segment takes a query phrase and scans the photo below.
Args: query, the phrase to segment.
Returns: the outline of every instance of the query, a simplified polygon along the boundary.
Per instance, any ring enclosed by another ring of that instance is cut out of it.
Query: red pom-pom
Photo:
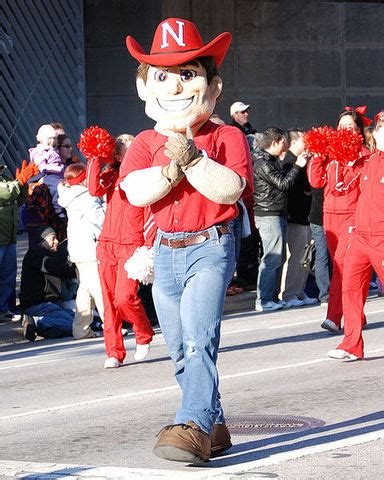
[[[323,126],[321,127],[317,127],[305,132],[304,136],[305,148],[312,153],[318,155],[322,157],[327,157],[328,155],[330,137],[331,137],[334,131],[331,127],[327,126]]]
[[[359,158],[362,148],[363,142],[363,138],[361,134],[351,129],[340,128],[341,129],[334,131],[329,143],[329,158],[332,160],[336,160],[340,163],[344,164]]]
[[[115,148],[115,139],[108,131],[98,126],[91,126],[83,131],[80,137],[80,142],[78,143],[78,147],[82,154],[88,159],[95,157],[100,157],[107,163],[113,162],[113,155]]]

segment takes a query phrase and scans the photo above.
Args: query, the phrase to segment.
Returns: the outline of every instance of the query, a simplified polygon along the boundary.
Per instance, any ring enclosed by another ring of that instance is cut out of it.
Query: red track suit
[[[342,283],[344,260],[346,251],[349,244],[350,235],[355,225],[355,218],[356,206],[359,194],[359,190],[355,188],[344,192],[344,195],[335,195],[336,187],[344,176],[345,170],[349,171],[352,183],[357,183],[360,172],[359,168],[346,165],[345,166],[336,161],[327,162],[321,157],[315,157],[310,160],[308,167],[308,176],[311,187],[318,188],[324,187],[323,224],[333,269],[329,291],[329,296],[327,313],[326,318],[333,321],[336,325],[340,327],[343,314],[342,295]],[[370,152],[364,148],[363,154],[365,155]]]
[[[139,246],[152,244],[156,231],[154,220],[148,208],[139,208],[131,205],[118,184],[118,170],[108,168],[102,172],[103,161],[95,157],[87,163],[87,186],[90,193],[96,196],[107,195],[107,207],[104,224],[99,238],[96,252],[105,310],[104,315],[104,338],[107,357],[113,357],[121,362],[125,359],[126,352],[121,331],[123,320],[129,321],[132,325],[137,344],[147,344],[151,342],[154,332],[147,317],[141,301],[137,293],[139,282],[128,278],[124,267],[125,263]]]
[[[342,342],[337,348],[344,350],[360,358],[364,358],[364,344],[362,336],[362,329],[364,322],[364,306],[367,295],[373,267],[382,283],[384,279],[384,152],[378,150],[366,162],[361,172],[360,183],[360,194],[357,205],[356,218],[356,228],[352,236],[350,246],[347,252],[344,270],[343,300],[344,310],[344,338]]]

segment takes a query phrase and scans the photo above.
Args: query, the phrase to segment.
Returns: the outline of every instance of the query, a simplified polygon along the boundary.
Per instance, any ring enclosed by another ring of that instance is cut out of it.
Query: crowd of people
[[[127,49],[139,63],[136,80],[139,95],[146,103],[146,114],[156,122],[155,127],[136,136],[123,134],[116,138],[112,156],[93,155],[83,161],[74,155],[71,140],[60,123],[44,124],[37,130],[37,145],[30,149],[30,162],[23,162],[13,181],[0,169],[0,318],[2,322],[17,320],[15,291],[17,210],[23,204],[22,216],[30,244],[22,263],[19,300],[25,338],[33,342],[39,336],[46,338],[69,336],[79,339],[104,335],[106,355],[104,368],[120,368],[126,356],[123,336],[127,322],[131,326],[136,340],[135,361],[147,358],[154,333],[152,326],[158,320],[175,367],[175,375],[183,394],[173,425],[166,426],[159,435],[153,453],[169,460],[198,463],[229,449],[232,443],[221,406],[216,364],[225,296],[240,294],[245,290],[256,290],[255,307],[256,314],[319,304],[327,307],[321,327],[332,333],[340,333],[344,317],[344,338],[337,348],[327,353],[331,358],[355,360],[364,357],[362,330],[365,323],[364,306],[371,280],[378,282],[379,294],[383,294],[384,264],[383,186],[384,182],[384,113],[377,114],[373,126],[362,108],[345,107],[336,121],[336,129],[350,129],[361,134],[364,143],[357,157],[344,164],[326,155],[314,154],[306,148],[305,132],[297,126],[286,131],[275,126],[258,133],[250,122],[251,105],[236,100],[229,110],[230,126],[213,112],[223,84],[218,72],[232,38],[227,31],[205,46],[195,26],[187,20],[169,19],[159,24],[148,56],[132,37],[127,37]],[[142,295],[144,278],[133,273],[133,263],[154,274],[154,285]],[[312,252],[316,251],[314,275],[310,274],[308,252]],[[157,318],[153,318],[152,292]]]
[[[148,207],[129,210],[130,204],[123,193],[115,188],[124,155],[134,137],[125,133],[117,138],[114,162],[106,166],[100,158],[91,158],[86,166],[73,152],[73,146],[61,123],[54,122],[39,127],[36,137],[38,142],[30,151],[30,165],[24,164],[15,181],[7,180],[2,172],[2,183],[7,186],[8,204],[2,207],[2,217],[9,219],[2,229],[2,281],[0,314],[3,321],[20,319],[15,302],[15,280],[17,207],[23,204],[22,219],[28,234],[29,248],[23,262],[19,309],[24,313],[24,336],[33,341],[37,335],[48,338],[72,335],[76,340],[101,335],[97,317],[103,322],[106,310],[110,321],[103,325],[107,356],[105,367],[119,367],[126,356],[123,339],[125,323],[131,320],[137,343],[135,360],[146,358],[154,332],[137,291],[138,283],[128,277],[123,265],[139,245],[153,245],[156,227]],[[336,128],[351,128],[360,132],[364,139],[360,158],[351,161],[347,168],[318,156],[314,157],[305,149],[304,130],[297,128],[283,130],[272,126],[259,134],[249,121],[251,106],[238,100],[230,108],[231,123],[246,135],[252,156],[254,195],[238,199],[239,216],[233,221],[237,270],[226,292],[228,296],[256,289],[255,312],[266,312],[320,303],[328,309],[321,327],[336,334],[342,330],[343,306],[342,296],[344,260],[351,235],[356,225],[356,209],[360,193],[359,183],[362,166],[376,148],[368,119],[357,110],[349,108],[340,113]],[[312,241],[315,245],[316,257],[313,274],[303,263],[304,251]],[[384,295],[384,290],[379,277],[374,274],[369,286],[377,287],[379,295]],[[220,125],[226,124],[216,113],[209,120]]]

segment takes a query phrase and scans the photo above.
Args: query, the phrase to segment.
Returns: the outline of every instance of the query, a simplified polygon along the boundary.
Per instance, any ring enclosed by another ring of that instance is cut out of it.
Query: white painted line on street
[[[282,462],[299,458],[305,456],[317,454],[337,449],[358,445],[382,439],[384,439],[384,429],[373,432],[357,435],[334,441],[328,441],[307,447],[300,448],[285,452],[269,455],[264,458],[248,462],[243,466],[247,468],[241,468],[241,465],[233,465],[216,469],[216,473],[222,472],[234,474],[240,472],[246,472],[256,468],[277,464]],[[263,452],[259,449],[255,449],[255,456]],[[313,438],[312,439],[321,441],[321,436]],[[348,434],[348,429],[343,431]],[[220,479],[220,474],[216,479],[214,480]],[[267,447],[268,451],[271,447]],[[223,479],[226,477],[221,477]]]
[[[266,457],[243,463],[222,467],[208,467],[202,471],[189,471],[136,468],[107,466],[97,467],[83,465],[27,462],[0,460],[0,473],[19,478],[34,478],[39,479],[40,475],[46,480],[52,479],[77,478],[108,480],[114,480],[121,478],[132,480],[157,480],[161,479],[174,480],[231,480],[234,474],[239,474],[245,478],[246,473],[257,468],[278,464],[283,462],[338,449],[362,444],[379,440],[384,438],[384,429],[378,431],[349,437],[341,440],[329,441],[308,447],[299,448],[286,452],[271,454],[269,451]],[[249,455],[252,451],[247,451],[225,456],[228,458],[234,458],[245,453]],[[253,451],[256,457],[262,455],[263,450],[258,448]],[[317,439],[322,441],[321,436]]]
[[[48,413],[78,407],[97,404],[135,397],[141,397],[145,395],[150,395],[159,394],[170,391],[179,391],[179,385],[171,385],[173,386],[162,387],[137,391],[118,395],[116,395],[67,404],[54,406],[5,416],[0,416],[0,421],[35,415]],[[293,364],[283,365],[255,370],[220,376],[220,381],[224,380],[250,376],[282,370],[304,367],[334,360],[327,357]],[[376,353],[384,351],[384,348],[366,352],[367,354]]]

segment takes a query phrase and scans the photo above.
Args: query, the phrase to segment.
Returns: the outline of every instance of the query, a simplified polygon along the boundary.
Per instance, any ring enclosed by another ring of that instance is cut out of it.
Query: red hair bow
[[[355,111],[360,117],[364,126],[367,127],[368,125],[369,127],[372,122],[373,121],[365,116],[365,115],[367,108],[366,104],[365,106],[359,106],[355,108],[347,106],[345,106],[344,111]]]

